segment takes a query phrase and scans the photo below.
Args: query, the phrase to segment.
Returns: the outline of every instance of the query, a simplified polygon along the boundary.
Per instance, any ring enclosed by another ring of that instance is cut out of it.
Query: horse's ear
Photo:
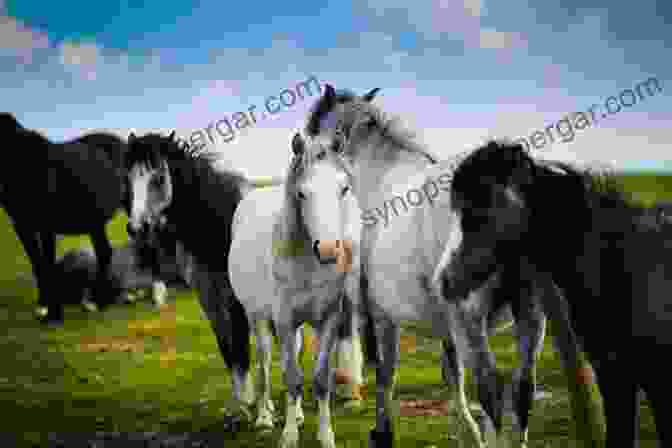
[[[301,155],[304,151],[304,142],[299,133],[297,132],[294,136],[291,144],[294,155]]]
[[[324,99],[327,104],[331,104],[335,103],[336,97],[336,93],[334,87],[329,84],[326,84],[325,86]]]
[[[374,88],[369,92],[364,95],[362,97],[365,102],[370,102],[374,99],[377,94],[381,89],[379,88]]]
[[[174,129],[170,134],[169,137],[170,140],[173,141],[175,137],[176,132],[175,131]]]

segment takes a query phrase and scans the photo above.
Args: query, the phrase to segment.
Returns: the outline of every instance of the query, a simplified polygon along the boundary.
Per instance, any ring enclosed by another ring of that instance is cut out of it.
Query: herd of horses
[[[632,203],[607,174],[596,174],[565,163],[536,160],[518,144],[503,140],[487,142],[458,161],[441,160],[419,143],[398,117],[390,117],[373,102],[380,89],[361,95],[327,86],[309,112],[304,128],[292,135],[291,157],[283,185],[258,190],[241,173],[214,168],[214,155],[155,132],[121,139],[101,132],[58,144],[23,126],[9,113],[0,114],[0,128],[19,164],[0,165],[0,199],[32,264],[46,325],[62,323],[64,297],[56,288],[60,280],[54,253],[56,234],[89,234],[97,259],[91,299],[99,308],[113,303],[115,294],[109,279],[113,251],[105,235],[105,226],[120,208],[128,213],[127,231],[134,243],[149,248],[149,266],[156,271],[158,248],[178,242],[193,262],[193,283],[232,379],[234,411],[250,419],[256,406],[255,428],[273,428],[276,412],[271,396],[271,359],[274,335],[279,342],[287,397],[281,448],[297,447],[302,417],[303,374],[298,361],[303,347],[303,324],[311,324],[318,337],[313,389],[318,402],[320,443],[323,448],[336,448],[329,400],[334,392],[333,352],[350,378],[347,393],[354,405],[361,400],[365,363],[376,368],[376,425],[369,435],[370,447],[385,448],[394,446],[394,391],[402,321],[426,322],[442,346],[441,368],[445,381],[455,386],[455,405],[476,446],[494,445],[501,434],[505,387],[488,340],[504,321],[514,323],[521,364],[513,398],[520,445],[525,447],[536,386],[535,364],[543,347],[547,318],[554,322],[556,347],[565,365],[572,365],[584,351],[595,371],[604,405],[607,448],[637,445],[639,392],[644,391],[653,411],[661,446],[672,446],[672,432],[661,419],[672,410],[672,390],[665,383],[670,371],[664,360],[672,347],[672,297],[672,223],[669,205],[648,208]],[[413,208],[383,226],[362,225],[360,211],[373,209],[391,195],[417,188],[445,173],[452,177],[450,191],[430,206]],[[465,367],[473,368],[480,404],[495,428],[495,440],[483,432],[470,413],[465,391]],[[353,252],[349,270],[337,269],[338,254],[320,248],[347,241]],[[255,389],[251,374],[250,337],[255,334],[258,369]],[[33,176],[22,175],[20,166],[30,166]],[[280,243],[293,249],[279,253],[274,249]]]

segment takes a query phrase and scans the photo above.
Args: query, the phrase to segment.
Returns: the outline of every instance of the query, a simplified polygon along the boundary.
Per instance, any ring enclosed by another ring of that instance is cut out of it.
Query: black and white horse
[[[609,175],[594,175],[563,163],[543,163],[534,159],[519,145],[502,142],[491,142],[476,150],[457,167],[451,188],[451,209],[454,224],[450,225],[451,243],[446,249],[439,282],[446,298],[459,298],[481,287],[500,265],[523,261],[532,276],[546,277],[560,288],[563,296],[547,297],[551,300],[566,298],[571,324],[595,370],[604,405],[607,430],[606,448],[637,446],[638,420],[638,390],[643,389],[652,406],[661,446],[672,446],[672,431],[668,420],[672,412],[672,389],[669,384],[672,368],[667,361],[672,353],[672,223],[656,211],[631,203]]]

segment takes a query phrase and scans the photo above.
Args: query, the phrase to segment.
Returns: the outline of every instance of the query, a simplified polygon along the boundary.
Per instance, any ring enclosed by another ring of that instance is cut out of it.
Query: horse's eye
[[[156,181],[157,185],[164,185],[165,183],[165,176],[163,175],[159,175],[158,177],[157,175]]]
[[[342,190],[341,195],[344,196],[347,194],[350,189],[350,187],[349,186],[345,186]]]
[[[343,149],[342,141],[339,139],[336,140],[335,139],[332,145],[332,151],[336,153],[341,153]]]
[[[319,160],[324,160],[326,156],[326,151],[321,151],[317,154],[316,158]]]

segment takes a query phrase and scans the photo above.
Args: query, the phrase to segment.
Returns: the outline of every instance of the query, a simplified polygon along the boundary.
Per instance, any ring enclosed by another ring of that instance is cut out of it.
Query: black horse
[[[125,162],[129,180],[130,211],[127,232],[135,239],[144,240],[156,233],[169,232],[193,258],[195,266],[194,279],[200,303],[213,328],[220,351],[228,368],[234,371],[234,396],[242,384],[235,382],[236,375],[244,375],[250,369],[250,327],[245,310],[233,293],[228,274],[228,257],[232,239],[231,231],[235,210],[244,195],[253,188],[248,179],[238,173],[215,169],[210,154],[177,142],[174,131],[169,137],[151,133],[138,138],[130,134]]]
[[[56,235],[75,235],[88,234],[91,238],[98,262],[97,280],[92,299],[101,309],[114,301],[113,289],[109,288],[108,275],[112,252],[105,230],[106,225],[124,204],[125,180],[123,163],[125,144],[119,137],[105,133],[96,133],[62,143],[53,143],[37,132],[24,128],[11,113],[0,113],[0,132],[3,136],[5,148],[11,153],[0,166],[0,202],[13,222],[15,230],[31,262],[39,293],[38,304],[47,308],[47,313],[39,319],[46,323],[61,323],[63,319],[63,303],[53,286],[58,280],[54,274]]]
[[[672,368],[666,361],[672,353],[672,222],[653,209],[634,204],[620,189],[612,175],[595,175],[560,162],[544,163],[533,159],[520,145],[491,141],[474,152],[459,165],[454,175],[451,191],[454,206],[460,222],[458,242],[452,249],[441,275],[442,287],[449,297],[459,297],[481,285],[498,266],[526,259],[530,271],[553,280],[562,291],[568,306],[570,321],[594,367],[604,404],[607,429],[607,448],[634,446],[638,432],[638,391],[643,389],[652,406],[661,446],[672,446],[672,430],[667,421],[672,412],[672,389],[669,385]]]

